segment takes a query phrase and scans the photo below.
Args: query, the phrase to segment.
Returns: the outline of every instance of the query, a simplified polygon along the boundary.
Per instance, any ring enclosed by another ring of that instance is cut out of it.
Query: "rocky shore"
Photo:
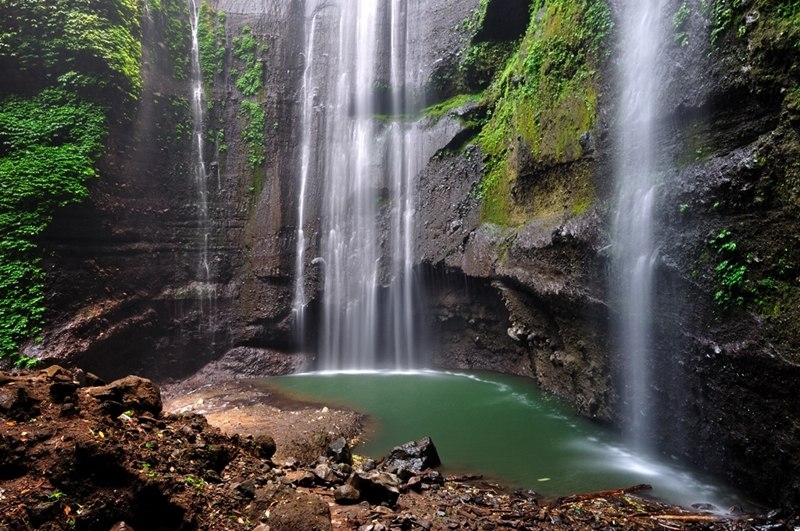
[[[761,516],[732,511],[723,514],[668,506],[641,496],[646,486],[545,500],[531,491],[512,491],[478,477],[446,477],[434,469],[440,462],[433,442],[427,439],[402,444],[378,462],[354,455],[351,449],[366,419],[355,413],[324,410],[298,404],[271,405],[259,410],[259,422],[242,422],[252,411],[230,385],[224,393],[205,390],[203,396],[174,387],[169,402],[178,413],[165,413],[160,387],[143,378],[129,376],[105,385],[90,374],[54,366],[42,371],[0,373],[0,531],[36,529],[53,530],[337,530],[555,529],[653,529],[764,530],[797,529],[800,524],[798,513],[774,512]],[[194,411],[205,409],[224,432]],[[258,433],[240,431],[258,425],[265,427]]]

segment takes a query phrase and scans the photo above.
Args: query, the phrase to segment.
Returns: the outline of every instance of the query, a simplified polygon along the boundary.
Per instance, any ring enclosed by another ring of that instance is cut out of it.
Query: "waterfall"
[[[314,119],[316,112],[315,102],[318,88],[315,84],[315,55],[317,50],[315,45],[318,18],[316,13],[311,13],[311,20],[305,52],[305,64],[302,89],[303,99],[301,130],[302,139],[301,144],[301,158],[299,184],[296,238],[295,277],[292,311],[295,324],[295,335],[298,345],[304,346],[305,340],[305,313],[307,302],[305,287],[305,265],[307,241],[305,231],[307,190],[309,178],[311,178],[312,160],[316,146],[314,142],[315,123]]]
[[[420,168],[420,128],[408,118],[414,107],[414,96],[421,91],[416,68],[410,66],[409,43],[414,23],[407,21],[409,0],[346,2],[335,4],[321,0],[311,3],[307,20],[303,108],[303,143],[299,189],[295,303],[298,323],[303,322],[305,252],[307,243],[304,230],[307,187],[312,177],[320,181],[320,256],[310,261],[321,271],[321,317],[319,347],[321,369],[408,368],[417,365],[420,339],[414,324],[416,299],[414,286],[412,246],[414,229],[415,177]]]
[[[210,235],[208,189],[208,175],[205,162],[204,149],[204,98],[203,75],[200,62],[199,43],[199,28],[201,13],[201,0],[189,0],[189,16],[191,32],[191,112],[192,124],[191,169],[197,192],[198,225],[200,234],[199,241],[199,256],[197,268],[198,280],[201,284],[198,294],[202,313],[204,299],[208,298],[209,306],[213,306],[215,294],[211,284],[211,273],[209,261],[209,241]]]
[[[612,229],[615,252],[612,285],[619,308],[619,334],[624,384],[623,399],[626,404],[627,430],[634,444],[642,449],[652,428],[648,408],[652,378],[650,365],[653,348],[653,320],[652,315],[654,271],[658,254],[653,235],[653,217],[658,195],[655,122],[658,114],[659,86],[659,49],[663,40],[664,0],[627,0],[624,4],[620,32],[622,41],[620,63],[618,71],[621,97],[618,106],[618,138],[616,166],[617,186],[616,211]]]

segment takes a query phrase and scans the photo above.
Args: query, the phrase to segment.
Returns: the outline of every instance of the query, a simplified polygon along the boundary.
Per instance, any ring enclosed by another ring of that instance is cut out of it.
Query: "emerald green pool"
[[[700,479],[697,475],[671,462],[634,455],[611,433],[570,413],[564,404],[541,393],[530,380],[491,373],[451,373],[430,371],[409,373],[316,373],[270,378],[270,384],[295,397],[334,407],[346,407],[368,414],[375,423],[357,453],[373,457],[383,456],[398,444],[428,435],[434,441],[443,463],[442,471],[450,473],[479,473],[517,487],[529,488],[548,496],[626,487],[641,483],[653,484],[652,496],[687,507],[695,503],[711,503],[723,509],[738,502],[730,490]]]

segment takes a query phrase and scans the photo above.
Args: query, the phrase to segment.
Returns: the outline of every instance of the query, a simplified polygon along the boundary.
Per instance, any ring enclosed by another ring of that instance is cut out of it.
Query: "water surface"
[[[448,373],[431,371],[408,373],[317,373],[271,378],[269,382],[294,396],[331,406],[351,408],[370,415],[376,424],[355,452],[372,457],[382,457],[398,444],[425,436],[432,437],[443,463],[442,470],[449,473],[480,473],[516,487],[531,488],[548,497],[606,489],[622,488],[641,483],[653,484],[653,495],[663,500],[685,506],[697,503],[712,503],[724,510],[739,501],[732,491],[704,479],[671,461],[634,455],[612,433],[573,415],[563,403],[540,392],[531,380],[492,373]]]

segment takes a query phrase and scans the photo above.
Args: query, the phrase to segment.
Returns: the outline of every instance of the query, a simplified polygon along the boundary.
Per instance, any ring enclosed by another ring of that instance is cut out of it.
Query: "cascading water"
[[[200,235],[200,244],[198,265],[199,297],[202,313],[204,300],[208,300],[210,306],[214,305],[215,295],[211,282],[211,273],[209,261],[209,246],[210,230],[209,226],[208,177],[204,155],[204,94],[203,79],[199,51],[199,28],[201,12],[201,0],[189,0],[189,16],[191,32],[191,99],[192,137],[191,168],[197,191],[198,224]]]
[[[652,304],[654,269],[658,252],[653,240],[653,214],[657,198],[655,121],[658,113],[659,85],[659,49],[662,43],[662,20],[665,15],[665,0],[628,0],[624,5],[620,32],[622,40],[619,76],[621,91],[618,117],[617,196],[616,213],[613,225],[615,260],[612,282],[620,309],[619,326],[621,355],[625,365],[623,397],[627,405],[628,431],[634,445],[643,450],[651,427],[647,410],[652,376],[649,368],[652,349]]]
[[[320,256],[311,261],[322,269],[322,315],[320,347],[320,369],[408,368],[416,364],[420,338],[414,329],[415,297],[411,254],[415,198],[413,181],[418,169],[418,126],[405,120],[418,87],[414,69],[408,67],[409,31],[414,25],[407,23],[408,0],[385,2],[344,2],[336,4],[321,0],[309,4],[304,78],[303,137],[296,260],[295,311],[298,324],[303,322],[306,239],[304,231],[307,186],[312,176],[322,181]]]
[[[294,315],[295,327],[295,335],[300,346],[305,343],[305,313],[307,302],[305,287],[305,262],[307,242],[305,233],[306,213],[306,196],[309,179],[313,177],[311,173],[314,144],[315,123],[314,119],[316,112],[315,101],[318,89],[315,85],[315,62],[317,27],[318,17],[314,11],[310,15],[310,22],[305,57],[306,61],[303,78],[302,92],[303,96],[302,121],[302,139],[296,237],[295,280],[292,310]]]

